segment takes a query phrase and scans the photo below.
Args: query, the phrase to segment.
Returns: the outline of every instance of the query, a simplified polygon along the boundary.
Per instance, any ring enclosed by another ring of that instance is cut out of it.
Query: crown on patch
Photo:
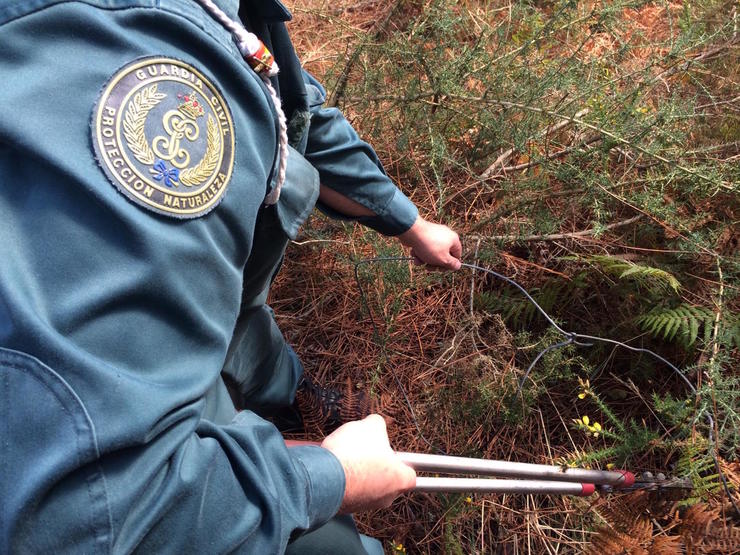
[[[192,91],[188,94],[179,94],[176,96],[184,101],[178,108],[179,111],[188,116],[194,119],[204,115],[204,110],[202,106],[198,101],[195,91]]]

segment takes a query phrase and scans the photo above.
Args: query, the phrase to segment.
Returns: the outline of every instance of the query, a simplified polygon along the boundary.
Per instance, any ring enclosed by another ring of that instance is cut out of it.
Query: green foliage
[[[444,537],[445,553],[451,555],[463,555],[465,552],[462,545],[456,534],[457,527],[455,526],[453,522],[445,521],[444,526]]]
[[[513,393],[516,383],[510,380],[501,387],[500,380],[498,376],[499,372],[491,360],[485,357],[479,357],[470,364],[451,369],[447,377],[448,381],[446,386],[442,392],[438,394],[439,399],[445,406],[444,411],[451,411],[454,421],[463,421],[467,419],[484,425],[491,414],[491,408],[494,402],[501,398],[502,390]]]
[[[520,329],[529,328],[534,322],[538,321],[537,317],[542,318],[535,306],[519,291],[509,287],[499,291],[484,291],[476,295],[474,301],[477,309],[500,314],[505,321]],[[545,312],[552,313],[555,307],[565,299],[570,299],[575,290],[584,286],[584,281],[578,276],[569,281],[563,280],[551,280],[546,282],[540,287],[533,287],[528,290],[530,294]]]
[[[700,328],[704,329],[704,343],[709,342],[714,316],[712,312],[704,308],[682,304],[674,308],[656,307],[648,313],[635,318],[635,323],[645,331],[656,337],[660,337],[669,341],[679,338],[689,347],[697,340]]]
[[[715,192],[718,181],[730,182],[737,173],[730,165],[704,164],[695,169],[681,164],[690,130],[686,120],[697,119],[697,99],[677,88],[664,90],[660,59],[647,59],[621,76],[619,65],[645,47],[645,40],[633,40],[597,55],[586,50],[597,37],[621,37],[624,10],[641,8],[646,3],[626,0],[585,6],[573,1],[556,2],[550,9],[518,2],[508,7],[504,19],[496,3],[460,6],[449,1],[435,0],[426,4],[406,28],[381,43],[363,42],[361,68],[346,94],[364,129],[369,130],[375,143],[414,153],[420,159],[402,158],[401,165],[412,181],[435,184],[437,210],[442,212],[451,185],[464,176],[475,178],[507,149],[513,148],[519,160],[532,162],[535,169],[507,174],[496,183],[504,194],[535,190],[548,192],[554,185],[573,189],[578,206],[597,208],[591,216],[594,224],[608,223],[614,202],[600,187],[613,187],[611,162],[616,147],[671,161],[650,167],[651,180],[669,188],[675,183],[707,195]],[[733,33],[731,23],[697,32],[700,13],[695,8],[681,33],[675,31],[667,48],[676,59]],[[636,200],[644,190],[646,200],[673,224],[679,205],[667,203],[649,187],[627,192]],[[585,110],[572,132],[555,136],[547,133],[546,129]],[[558,219],[552,215],[535,224],[540,232],[559,226]],[[565,156],[551,157],[552,152],[569,145],[576,146]],[[565,56],[562,43],[577,35],[578,39]],[[578,148],[585,139],[592,148]]]
[[[563,347],[549,351],[539,360],[530,377],[533,383],[530,387],[541,393],[550,385],[565,381],[572,381],[577,374],[588,372],[591,368],[586,359],[579,355],[578,349],[573,345],[568,345]],[[520,363],[522,367],[527,368],[535,357],[548,346],[563,340],[562,336],[553,327],[548,327],[540,338],[535,334],[523,330],[516,334],[515,342],[521,358]]]
[[[715,324],[716,313],[708,308],[688,305],[684,303],[672,308],[661,306],[656,307],[647,313],[636,317],[634,321],[636,325],[649,334],[667,341],[678,341],[688,347],[693,346],[702,330],[703,344],[709,344]],[[721,343],[730,347],[734,346],[740,349],[740,319],[735,315],[730,315],[720,322],[720,332],[718,338]]]
[[[694,403],[689,399],[677,399],[668,393],[661,395],[657,393],[652,393],[652,399],[656,412],[664,423],[680,430],[685,430],[685,426],[692,421],[694,414]]]
[[[665,293],[667,288],[678,294],[681,285],[677,279],[672,274],[661,269],[648,266],[642,266],[620,258],[602,255],[581,256],[581,260],[597,265],[605,272],[616,277],[620,280],[630,279],[651,291],[661,293]]]
[[[740,376],[724,371],[718,360],[707,369],[707,381],[700,391],[700,395],[704,406],[714,408],[714,416],[718,433],[718,441],[721,454],[731,460],[737,459],[738,453],[740,453]]]
[[[709,454],[707,443],[697,442],[684,446],[677,462],[674,474],[678,477],[691,480],[693,487],[692,495],[681,501],[678,506],[689,506],[701,501],[706,501],[708,497],[720,491],[722,487],[719,475],[713,457]]]
[[[478,356],[469,364],[454,365],[446,373],[444,387],[429,392],[429,398],[425,403],[426,409],[434,419],[450,418],[456,425],[458,434],[465,435],[473,434],[478,427],[485,432],[493,434],[503,422],[509,425],[520,425],[530,408],[536,401],[535,392],[528,390],[518,393],[518,383],[516,374],[503,371],[499,363],[486,356]],[[471,444],[468,456],[480,456],[479,450]]]
[[[571,462],[582,465],[589,465],[595,463],[602,463],[613,460],[621,465],[635,454],[639,454],[655,447],[659,439],[659,435],[644,423],[638,423],[634,419],[630,419],[626,422],[616,414],[612,410],[591,385],[589,380],[578,379],[582,392],[578,395],[579,399],[593,403],[598,410],[606,419],[603,425],[585,413],[573,420],[574,428],[594,438],[602,438],[608,445],[604,447],[583,451]],[[589,412],[585,406],[580,408],[582,413]]]
[[[465,519],[466,513],[470,513],[472,499],[463,494],[442,494],[441,496],[444,508],[443,527],[443,539],[444,553],[448,555],[462,555],[470,552],[466,547],[470,544],[470,539],[465,537],[466,529],[460,525]]]
[[[400,261],[380,264],[363,264],[358,267],[358,275],[363,288],[368,294],[367,299],[375,301],[373,311],[377,316],[382,316],[390,330],[394,320],[403,307],[404,292],[408,290],[411,284],[408,262]],[[375,234],[367,233],[367,239],[373,246],[378,257],[398,257],[404,256],[398,244],[388,242]]]
[[[475,278],[473,319],[494,312],[519,331],[510,359],[519,372],[503,373],[485,362],[486,347],[481,341],[445,367],[441,385],[420,402],[432,422],[442,415],[461,437],[526,438],[540,416],[552,450],[565,450],[578,437],[578,464],[660,460],[690,434],[707,435],[706,412],[715,412],[721,454],[735,457],[740,444],[739,307],[734,284],[740,283],[740,258],[731,243],[737,228],[738,149],[737,71],[736,22],[728,16],[725,0],[701,0],[681,5],[641,0],[587,3],[564,0],[510,3],[433,1],[403,4],[387,31],[363,39],[344,94],[339,101],[413,199],[423,209],[480,238],[475,257],[483,265],[500,264],[499,248],[525,261],[514,276],[565,329],[627,341],[654,350],[684,370],[694,384],[702,377],[699,399],[682,399],[687,393],[666,366],[644,355],[610,347],[570,348],[549,352],[539,361],[519,392],[521,373],[543,348],[560,340],[520,291]],[[637,395],[594,394],[573,410],[572,399],[562,389],[581,375],[615,376],[636,382],[652,395],[653,408]],[[376,273],[363,269],[363,278],[391,330],[410,278],[401,267]],[[705,454],[679,446],[683,466],[670,474],[693,476],[703,497],[717,485]],[[441,547],[451,553],[475,551],[475,542],[459,534],[454,513],[438,529]],[[505,239],[553,233],[571,236],[548,243],[541,257],[538,242]],[[454,278],[468,314],[466,279]],[[336,80],[344,73],[347,57],[342,55],[331,73]],[[386,254],[387,247],[366,236],[374,252]],[[640,213],[645,217],[626,226],[611,226]],[[540,272],[540,266],[566,274],[571,280]],[[468,334],[453,323],[455,339]],[[574,422],[578,434],[560,424]],[[463,449],[481,449],[470,441]]]
[[[618,465],[622,465],[635,455],[642,455],[649,450],[654,449],[659,438],[659,434],[630,419],[624,433],[620,434],[609,433],[606,429],[602,435],[609,441],[610,445],[606,447],[587,450],[579,453],[568,461],[572,464],[578,466],[588,466],[598,463],[602,464],[613,461]]]

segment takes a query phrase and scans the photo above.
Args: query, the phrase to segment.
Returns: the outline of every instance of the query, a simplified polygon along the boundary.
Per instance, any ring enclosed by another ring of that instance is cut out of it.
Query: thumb
[[[460,260],[462,255],[462,245],[459,236],[456,235],[452,244],[450,248],[450,254],[456,259]]]
[[[458,256],[453,255],[448,259],[447,263],[447,267],[451,269],[456,271],[460,269],[462,265],[462,263]]]

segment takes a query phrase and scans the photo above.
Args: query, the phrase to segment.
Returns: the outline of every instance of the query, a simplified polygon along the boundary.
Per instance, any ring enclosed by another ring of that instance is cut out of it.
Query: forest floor
[[[515,4],[502,0],[352,1],[307,0],[286,2],[295,19],[288,25],[304,67],[326,85],[329,104],[338,106],[379,155],[387,172],[428,218],[448,224],[462,235],[465,261],[491,269],[520,282],[563,329],[612,339],[656,352],[679,371],[651,355],[601,343],[588,347],[569,345],[537,355],[563,339],[516,289],[483,271],[436,272],[401,261],[355,262],[406,255],[396,242],[364,228],[314,214],[290,248],[270,302],[287,337],[313,376],[326,383],[347,384],[370,394],[388,420],[392,446],[403,451],[433,452],[525,462],[627,469],[692,479],[695,489],[594,496],[590,498],[409,493],[387,510],[357,516],[360,528],[383,541],[388,553],[740,553],[740,463],[740,246],[740,7],[736,1],[535,1]]]

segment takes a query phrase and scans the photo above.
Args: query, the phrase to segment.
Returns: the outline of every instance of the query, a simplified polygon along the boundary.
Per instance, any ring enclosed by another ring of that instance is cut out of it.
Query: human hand
[[[414,488],[416,481],[416,474],[414,470],[400,461],[390,446],[384,419],[379,415],[373,414],[360,421],[346,423],[324,439],[321,446],[332,452],[340,461],[345,471],[346,483],[344,498],[339,513],[351,513],[387,507],[402,493]]]
[[[461,266],[461,260],[462,248],[458,234],[446,226],[430,222],[418,217],[412,227],[398,237],[403,245],[411,248],[411,254],[419,264],[425,264],[449,270],[458,270]]]

